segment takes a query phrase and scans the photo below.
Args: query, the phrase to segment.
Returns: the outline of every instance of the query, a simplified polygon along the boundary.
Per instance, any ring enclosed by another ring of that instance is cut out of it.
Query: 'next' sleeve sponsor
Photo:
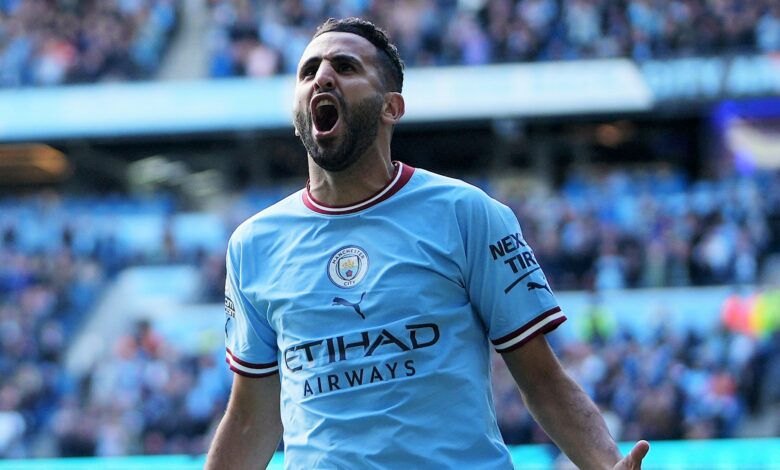
[[[566,320],[537,261],[531,248],[524,239],[517,219],[509,208],[484,195],[471,202],[468,217],[459,219],[467,227],[461,227],[461,233],[465,234],[464,240],[467,264],[465,277],[470,298],[486,326],[490,340],[498,352],[508,352],[521,346],[534,337],[551,331]]]
[[[231,239],[226,259],[225,313],[226,319],[225,327],[226,361],[234,372],[249,377],[263,377],[278,373],[277,351],[275,333],[268,322],[265,315],[258,312],[242,291],[242,276],[247,275],[241,272],[240,265],[240,258]]]

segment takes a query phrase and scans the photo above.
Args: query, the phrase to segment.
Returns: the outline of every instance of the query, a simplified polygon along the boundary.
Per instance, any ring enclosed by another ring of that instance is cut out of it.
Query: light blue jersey
[[[491,392],[490,342],[499,353],[515,349],[537,335],[551,331],[565,319],[512,211],[467,183],[397,163],[393,180],[375,196],[348,207],[329,207],[314,200],[305,188],[244,222],[232,235],[227,255],[226,324],[227,361],[234,372],[255,378],[280,373],[286,467],[293,469],[465,468],[488,469],[512,468],[512,462],[498,430]]]

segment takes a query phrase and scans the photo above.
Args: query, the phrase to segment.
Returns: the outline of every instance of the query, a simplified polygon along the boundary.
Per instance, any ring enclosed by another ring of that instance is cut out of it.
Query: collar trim
[[[395,169],[393,176],[388,184],[376,193],[368,198],[353,204],[342,206],[332,206],[318,201],[310,194],[308,181],[302,196],[304,205],[314,212],[327,215],[343,215],[356,213],[378,204],[383,201],[386,200],[399,191],[409,180],[416,169],[400,162],[393,162]]]

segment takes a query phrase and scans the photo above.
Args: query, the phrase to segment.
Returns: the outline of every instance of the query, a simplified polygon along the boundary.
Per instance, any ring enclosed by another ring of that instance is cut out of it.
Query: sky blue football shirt
[[[490,344],[501,353],[515,349],[537,335],[551,331],[566,320],[511,210],[464,182],[398,163],[392,181],[373,197],[348,207],[331,207],[314,200],[305,188],[244,222],[231,237],[227,254],[226,313],[227,361],[233,371],[253,378],[280,374],[286,467],[294,469],[457,468],[482,469],[512,468],[511,459],[498,431],[490,386]]]

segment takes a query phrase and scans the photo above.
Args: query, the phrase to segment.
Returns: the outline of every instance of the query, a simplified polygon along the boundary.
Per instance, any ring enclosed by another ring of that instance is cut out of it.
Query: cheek
[[[293,103],[293,111],[297,112],[302,109],[305,109],[308,103],[308,99],[304,90],[300,88],[296,87],[294,94]]]
[[[293,102],[293,107],[292,109],[294,114],[298,114],[303,107],[302,106],[302,101],[297,95]]]

